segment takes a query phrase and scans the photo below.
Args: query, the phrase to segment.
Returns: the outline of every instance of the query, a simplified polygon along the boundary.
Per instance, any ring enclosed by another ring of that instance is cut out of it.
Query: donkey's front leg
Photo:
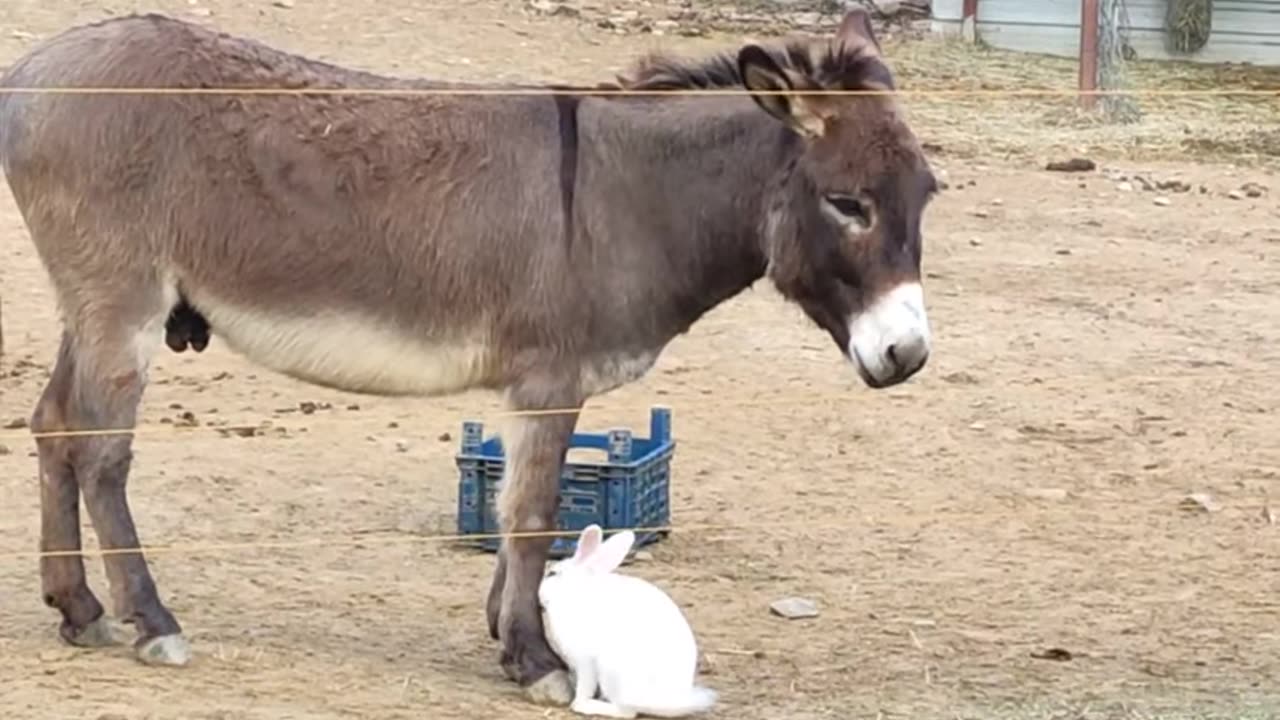
[[[502,593],[497,626],[503,646],[501,663],[507,675],[521,684],[533,701],[542,704],[568,705],[572,698],[572,690],[564,663],[551,649],[545,637],[537,594],[553,538],[549,537],[506,538],[491,596]],[[524,533],[554,530],[559,496],[559,477],[577,418],[577,413],[516,417],[503,434],[507,473],[497,502],[503,533]],[[569,402],[556,402],[544,396],[533,402],[514,392],[512,405],[518,410],[552,407],[577,406],[581,399],[572,396]]]

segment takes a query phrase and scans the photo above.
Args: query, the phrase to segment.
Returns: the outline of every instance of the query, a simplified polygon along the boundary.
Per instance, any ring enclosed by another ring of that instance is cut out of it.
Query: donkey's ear
[[[817,137],[825,132],[825,120],[814,111],[812,104],[800,96],[781,93],[794,93],[797,89],[789,73],[777,63],[771,55],[758,45],[745,45],[739,52],[737,58],[739,73],[746,89],[761,108],[797,132],[808,137]]]
[[[870,14],[866,9],[858,7],[850,10],[844,17],[836,33],[837,43],[844,47],[844,52],[859,55],[881,56],[881,48],[875,35]]]
[[[576,565],[593,561],[593,557],[601,547],[602,530],[597,524],[591,524],[583,530],[576,545],[573,560]]]
[[[599,549],[589,560],[592,571],[601,574],[611,572],[622,564],[635,541],[635,533],[629,530],[623,530],[613,535],[601,545]]]

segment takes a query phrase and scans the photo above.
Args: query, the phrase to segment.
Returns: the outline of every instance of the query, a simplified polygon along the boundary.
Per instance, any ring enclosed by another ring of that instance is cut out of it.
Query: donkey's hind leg
[[[85,505],[103,550],[113,550],[103,558],[118,618],[137,627],[136,652],[143,663],[165,665],[186,665],[191,653],[177,621],[162,603],[142,552],[118,552],[139,547],[140,543],[126,497],[126,484],[132,456],[132,432],[63,438],[65,453],[84,495]],[[62,397],[59,409],[70,427],[132,429],[146,383],[149,360],[164,338],[164,323],[170,304],[158,291],[151,296],[130,298],[117,303],[96,303],[92,312],[82,312],[73,322],[71,343],[75,360],[70,391]]]
[[[101,604],[87,585],[81,549],[79,502],[79,486],[71,465],[67,439],[63,437],[42,437],[38,434],[68,429],[64,414],[72,388],[74,373],[74,358],[70,336],[64,334],[50,379],[38,402],[32,417],[31,426],[37,437],[41,506],[41,552],[46,553],[70,553],[42,555],[40,565],[44,603],[62,613],[60,635],[69,644],[86,647],[111,645],[120,642],[120,635],[107,617]]]

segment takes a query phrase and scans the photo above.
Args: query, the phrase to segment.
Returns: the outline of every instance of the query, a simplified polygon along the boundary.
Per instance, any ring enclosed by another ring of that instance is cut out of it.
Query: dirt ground
[[[1280,511],[1280,393],[1280,182],[1265,153],[1235,143],[1236,157],[1175,159],[1192,148],[1159,149],[1162,133],[1257,139],[1266,127],[1249,124],[1277,107],[1239,105],[1236,126],[1198,106],[1163,105],[1141,125],[1126,131],[1082,125],[1056,100],[906,100],[950,185],[927,215],[927,286],[937,345],[929,368],[907,386],[877,393],[864,388],[822,334],[764,283],[715,311],[669,349],[646,380],[593,402],[581,427],[644,426],[651,402],[672,405],[678,442],[672,499],[678,531],[629,570],[660,582],[687,610],[706,654],[706,682],[723,693],[718,718],[1280,718],[1280,527],[1266,518]],[[192,636],[197,659],[186,670],[143,669],[125,651],[81,652],[56,641],[55,614],[41,605],[37,567],[38,506],[32,441],[11,428],[0,440],[0,707],[10,719],[565,718],[569,714],[530,706],[500,674],[481,610],[493,557],[431,541],[452,530],[458,429],[464,419],[493,416],[496,398],[475,393],[432,402],[357,398],[283,379],[234,357],[216,340],[204,355],[160,356],[138,443],[130,495],[145,543],[174,547],[151,557],[162,593]],[[702,50],[740,38],[619,35],[561,18],[534,17],[501,0],[359,3],[301,0],[287,9],[262,0],[132,3],[8,0],[0,11],[0,65],[65,26],[135,9],[162,9],[336,62],[390,72],[501,79],[600,79],[649,46]],[[0,196],[0,273],[7,351],[0,373],[0,424],[28,417],[54,354],[57,329],[53,299],[7,189]],[[1007,82],[1011,68],[1036,66],[1070,86],[1071,66],[930,43],[888,45],[915,84]],[[816,599],[822,615],[793,623],[769,615],[768,603],[789,594]],[[1042,170],[1047,156],[1088,150],[1102,171],[1071,176]],[[270,422],[274,429],[257,437],[222,437],[210,425]],[[1177,179],[1192,186],[1160,206],[1142,185]],[[1214,512],[1182,506],[1187,493],[1209,493]],[[1268,188],[1260,197],[1228,198],[1248,181]],[[90,582],[105,600],[107,588],[95,559]],[[187,411],[201,427],[174,432]],[[1023,126],[1020,139],[997,128]]]

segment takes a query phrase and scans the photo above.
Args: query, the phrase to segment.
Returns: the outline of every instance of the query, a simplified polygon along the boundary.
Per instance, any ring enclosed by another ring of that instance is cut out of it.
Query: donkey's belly
[[[221,338],[229,347],[256,363],[301,380],[346,391],[384,395],[438,395],[456,392],[483,384],[487,378],[489,350],[477,332],[471,338],[447,342],[414,336],[357,314],[328,311],[307,317],[257,309],[245,309],[205,297],[191,297],[192,304],[208,319],[214,338]]]

